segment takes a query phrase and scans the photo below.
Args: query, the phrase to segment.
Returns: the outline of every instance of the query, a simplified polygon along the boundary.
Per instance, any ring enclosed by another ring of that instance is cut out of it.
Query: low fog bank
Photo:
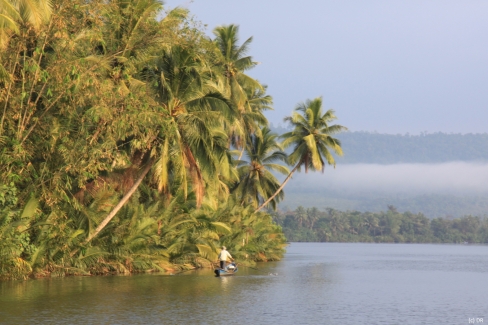
[[[285,199],[279,206],[283,209],[289,208],[293,209],[298,206],[323,208],[330,207],[340,210],[352,210],[377,212],[386,210],[387,205],[395,205],[400,212],[409,211],[416,213],[423,213],[429,217],[459,217],[465,215],[473,215],[484,216],[488,215],[488,164],[459,162],[437,164],[406,164],[384,165],[369,164],[339,165],[335,168],[326,168],[323,174],[319,172],[297,173],[285,188]]]
[[[395,193],[400,194],[453,194],[464,195],[488,193],[488,163],[451,162],[439,164],[403,164],[385,165],[367,164],[337,165],[335,169],[328,166],[323,173],[310,171],[307,175],[303,169],[301,173],[296,173],[285,189],[292,192],[303,190],[343,192],[375,192],[391,194]]]

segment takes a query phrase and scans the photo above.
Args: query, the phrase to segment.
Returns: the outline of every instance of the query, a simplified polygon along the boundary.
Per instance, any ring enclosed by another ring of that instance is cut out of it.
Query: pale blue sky
[[[339,118],[337,122],[354,131],[377,131],[381,133],[419,133],[423,131],[434,132],[475,133],[488,132],[488,1],[411,0],[353,1],[304,0],[300,1],[256,0],[166,0],[166,7],[186,6],[207,27],[208,35],[218,25],[234,23],[240,26],[241,42],[253,35],[250,55],[261,64],[248,73],[269,86],[268,91],[274,98],[275,110],[267,115],[273,124],[282,123],[282,118],[291,113],[296,103],[323,95],[325,108],[334,108]]]

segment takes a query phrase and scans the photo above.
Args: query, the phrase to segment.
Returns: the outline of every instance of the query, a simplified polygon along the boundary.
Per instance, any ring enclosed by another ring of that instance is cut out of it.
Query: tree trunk
[[[297,169],[300,165],[300,161],[293,169],[281,185],[278,189],[273,195],[254,211],[254,213],[259,211],[260,210],[265,206],[272,200],[275,198],[278,193],[282,190],[293,174]]]
[[[106,218],[102,221],[96,229],[88,238],[85,242],[85,244],[91,241],[95,237],[96,237],[101,230],[107,225],[116,214],[125,204],[130,198],[137,189],[140,184],[151,168],[153,164],[153,160],[150,160],[144,169],[139,177],[135,182],[129,190],[123,197],[120,202],[116,205]]]

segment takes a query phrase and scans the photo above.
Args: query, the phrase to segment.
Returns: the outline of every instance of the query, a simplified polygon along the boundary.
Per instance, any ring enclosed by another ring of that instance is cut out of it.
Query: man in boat
[[[222,246],[222,249],[218,256],[218,258],[220,262],[220,268],[223,269],[225,268],[225,264],[228,259],[232,260],[230,261],[234,261],[234,260],[229,252],[227,251],[225,246]]]

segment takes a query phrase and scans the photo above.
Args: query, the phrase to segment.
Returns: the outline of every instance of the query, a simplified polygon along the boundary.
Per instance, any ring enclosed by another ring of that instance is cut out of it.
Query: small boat
[[[217,277],[222,276],[234,275],[238,270],[237,265],[233,262],[234,263],[227,264],[224,269],[220,269],[220,268],[214,270],[214,272]]]

